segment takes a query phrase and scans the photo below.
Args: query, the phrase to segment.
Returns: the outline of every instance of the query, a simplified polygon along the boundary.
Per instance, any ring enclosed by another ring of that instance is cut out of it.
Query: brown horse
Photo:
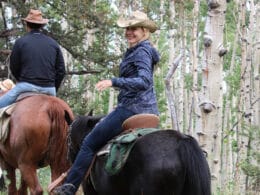
[[[15,195],[17,194],[22,195],[27,194],[27,188],[29,188],[31,195],[39,195],[43,194],[43,190],[39,182],[37,175],[37,169],[48,166],[49,164],[51,171],[51,180],[54,180],[69,168],[70,164],[67,158],[67,137],[69,124],[73,119],[73,114],[69,106],[62,100],[56,97],[45,95],[35,95],[33,96],[27,97],[17,103],[11,116],[9,134],[5,142],[0,144],[0,155],[1,165],[7,172],[7,177],[10,181],[8,188],[8,195]],[[16,187],[16,177],[15,170],[19,168],[21,175],[21,183],[18,191]]]

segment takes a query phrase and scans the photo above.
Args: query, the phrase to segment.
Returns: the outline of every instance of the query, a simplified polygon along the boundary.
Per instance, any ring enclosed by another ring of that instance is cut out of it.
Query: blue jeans
[[[75,192],[79,187],[89,167],[96,152],[104,146],[108,141],[122,132],[122,124],[126,119],[135,114],[135,113],[125,108],[121,107],[117,107],[116,109],[109,114],[95,126],[91,132],[85,137],[83,141],[79,152],[71,168],[65,181],[65,185],[67,183],[73,184],[76,187]]]
[[[56,91],[55,87],[42,87],[38,86],[25,82],[18,82],[15,87],[10,90],[2,96],[0,98],[0,108],[10,105],[15,102],[18,96],[24,92],[35,92],[42,93],[50,95],[56,96]]]

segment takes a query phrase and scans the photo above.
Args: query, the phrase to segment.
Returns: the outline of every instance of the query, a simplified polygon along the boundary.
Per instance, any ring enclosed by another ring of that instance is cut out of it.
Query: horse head
[[[77,116],[73,122],[71,123],[69,133],[69,148],[68,155],[71,162],[74,162],[83,140],[86,135],[90,133],[90,132],[94,127],[104,116],[105,115],[96,116],[92,116],[92,112],[91,112],[87,114],[89,115],[81,116]]]

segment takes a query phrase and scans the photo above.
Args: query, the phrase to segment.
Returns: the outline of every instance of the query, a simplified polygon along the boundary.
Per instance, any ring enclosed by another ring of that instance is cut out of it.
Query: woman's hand
[[[112,81],[110,80],[101,80],[103,81],[99,81],[95,86],[98,91],[102,91],[112,86]]]

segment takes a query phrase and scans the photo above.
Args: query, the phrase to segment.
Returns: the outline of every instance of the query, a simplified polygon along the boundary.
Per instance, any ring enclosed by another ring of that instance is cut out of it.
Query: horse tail
[[[208,164],[204,155],[203,152],[199,146],[197,141],[192,137],[186,134],[185,138],[181,139],[179,145],[179,153],[182,163],[185,167],[186,173],[184,192],[183,194],[190,195],[210,195],[211,193],[211,187],[210,170]]]
[[[53,97],[51,97],[52,101],[50,101],[50,106],[48,110],[48,114],[51,121],[51,129],[49,143],[49,150],[50,154],[49,155],[51,166],[55,166],[55,168],[56,172],[60,174],[64,172],[64,170],[68,169],[70,164],[67,155],[68,149],[67,142],[68,136],[69,126],[74,117],[72,112],[70,108],[65,102],[60,99]]]

